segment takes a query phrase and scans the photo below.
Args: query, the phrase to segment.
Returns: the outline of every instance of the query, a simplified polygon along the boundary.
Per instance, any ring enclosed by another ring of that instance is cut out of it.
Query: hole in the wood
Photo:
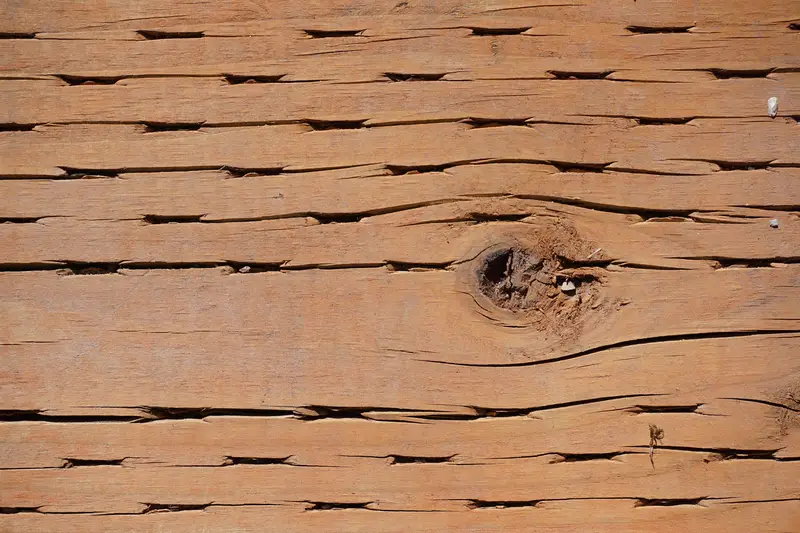
[[[563,80],[601,80],[605,79],[615,71],[593,71],[589,72],[567,71],[551,70],[547,72],[556,79]]]
[[[530,27],[515,27],[501,28],[495,27],[491,28],[487,27],[470,27],[473,36],[488,36],[511,35],[519,35],[530,29]]]
[[[149,40],[180,39],[195,39],[204,37],[204,32],[200,31],[194,31],[176,32],[153,30],[138,30],[136,33],[143,37],[144,39]]]
[[[427,73],[400,73],[388,72],[383,75],[393,82],[414,81],[440,81],[447,73],[439,73],[435,74]]]
[[[717,79],[746,78],[765,78],[775,70],[771,68],[767,69],[754,69],[740,70],[726,69],[712,68],[707,70],[712,73]]]
[[[467,507],[471,509],[486,508],[504,509],[505,508],[513,508],[536,507],[540,500],[510,500],[498,501],[490,500],[472,499],[468,501]]]
[[[178,215],[172,216],[149,214],[147,214],[142,217],[143,221],[148,224],[153,224],[186,223],[192,223],[201,222],[204,215]]]
[[[227,83],[232,85],[245,84],[279,83],[287,74],[273,75],[245,75],[223,74],[223,77]]]
[[[84,76],[61,74],[55,75],[55,76],[71,86],[92,85],[113,85],[125,77],[121,76]]]
[[[793,22],[788,25],[788,28],[791,30],[799,31],[800,29],[800,22]]]
[[[637,498],[635,505],[637,507],[656,506],[660,507],[686,505],[698,505],[707,497],[700,497],[698,498],[669,498],[659,499]]]
[[[646,125],[684,125],[694,119],[694,117],[662,117],[658,118],[644,117],[639,117],[635,119],[638,124],[643,126]]]
[[[368,509],[368,507],[372,502],[360,502],[356,503],[342,502],[319,502],[309,501],[310,506],[305,510],[310,511],[336,510],[353,509]]]
[[[151,133],[173,131],[197,131],[201,129],[204,123],[183,123],[149,122],[141,122],[145,127],[145,133]]]
[[[0,132],[12,132],[33,131],[37,124],[10,123],[0,123]]]
[[[394,455],[389,456],[391,464],[438,464],[447,463],[451,461],[455,455],[445,456],[416,456]]]
[[[654,34],[677,33],[689,33],[695,26],[666,26],[662,27],[656,26],[645,26],[631,25],[626,27],[626,30],[635,34]]]
[[[32,32],[0,32],[0,40],[7,39],[36,39],[36,33]]]
[[[364,127],[366,120],[324,120],[309,119],[302,121],[309,126],[315,131],[319,131],[339,129],[359,129]]]
[[[306,29],[302,31],[312,38],[331,38],[354,37],[360,36],[365,31],[364,29],[350,30],[329,30],[309,29]]]
[[[590,310],[600,308],[599,292],[602,269],[590,261],[572,261],[553,252],[552,246],[571,250],[570,254],[578,254],[587,258],[592,252],[587,243],[580,243],[577,235],[570,230],[555,227],[552,234],[543,234],[536,245],[529,247],[517,244],[509,246],[498,246],[486,251],[476,259],[473,269],[477,291],[496,307],[516,314],[547,335],[551,334],[563,337],[575,334],[580,328],[581,316]],[[565,232],[559,237],[558,232]]]

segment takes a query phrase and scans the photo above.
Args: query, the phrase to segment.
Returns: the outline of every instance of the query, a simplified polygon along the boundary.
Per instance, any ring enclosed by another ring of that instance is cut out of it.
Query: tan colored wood
[[[786,1],[655,0],[561,3],[514,0],[139,1],[7,2],[0,6],[0,324],[0,532],[172,532],[593,531],[615,533],[710,531],[784,533],[800,530],[800,313],[800,186],[798,6]],[[767,101],[777,99],[777,116],[769,117]]]
[[[456,166],[443,171],[397,176],[381,165],[277,175],[252,175],[234,179],[229,171],[186,171],[139,173],[120,173],[120,179],[48,180],[0,180],[0,218],[40,218],[39,222],[48,225],[61,223],[55,217],[89,221],[139,219],[148,214],[181,217],[201,216],[206,222],[292,216],[301,213],[343,214],[358,213],[378,217],[381,213],[411,211],[403,216],[425,212],[417,208],[448,202],[463,215],[476,208],[476,198],[509,196],[548,199],[561,203],[576,203],[604,210],[639,212],[651,216],[680,215],[694,220],[763,225],[776,216],[786,218],[784,214],[743,207],[749,205],[769,209],[783,208],[789,199],[800,196],[800,169],[790,168],[714,172],[700,176],[666,176],[620,172],[593,173],[561,172],[549,164],[498,164]],[[501,211],[522,212],[541,203],[505,201],[487,205]]]
[[[168,39],[149,41],[103,41],[102,47],[94,40],[60,40],[55,48],[51,40],[15,39],[0,41],[0,54],[13,58],[4,75],[27,76],[44,74],[117,77],[134,76],[249,74],[284,75],[284,80],[388,81],[385,73],[446,75],[445,80],[514,78],[545,79],[556,73],[586,72],[590,73],[635,70],[704,70],[712,69],[745,70],[770,69],[797,70],[798,62],[795,52],[796,35],[792,32],[755,36],[717,33],[688,35],[674,34],[640,36],[591,34],[556,36],[501,36],[494,39],[476,39],[465,29],[405,33],[397,37],[382,38],[310,39],[301,37],[296,40],[268,36],[209,39]],[[753,46],[751,39],[757,39],[759,46]]]
[[[486,160],[515,161],[554,161],[583,164],[609,164],[617,170],[639,170],[647,172],[705,173],[717,169],[716,161],[798,166],[800,146],[795,124],[764,119],[750,122],[732,121],[658,128],[619,128],[608,126],[541,124],[533,128],[472,128],[465,124],[432,124],[358,130],[310,131],[309,126],[295,125],[242,128],[222,128],[209,132],[173,132],[158,136],[144,135],[133,126],[50,127],[39,136],[32,132],[11,133],[0,138],[0,152],[6,176],[63,176],[63,167],[86,169],[166,170],[231,167],[260,169],[281,168],[296,170],[322,169],[381,163],[396,165],[437,165]],[[696,142],[698,136],[705,140],[701,145]]]
[[[366,125],[438,120],[460,120],[468,118],[532,120],[556,121],[588,123],[593,115],[652,118],[733,117],[765,117],[767,98],[779,97],[781,117],[800,114],[800,93],[797,73],[777,73],[761,79],[709,79],[687,83],[616,83],[593,80],[570,80],[566,85],[560,80],[493,80],[439,83],[384,83],[377,90],[374,84],[311,83],[263,83],[230,85],[221,78],[131,78],[109,85],[67,87],[58,79],[0,81],[0,98],[9,103],[3,122],[30,124],[49,122],[118,121],[184,122],[222,125],[314,119],[331,120],[365,120]],[[651,80],[660,73],[625,71],[625,77]],[[695,76],[700,73],[673,72],[668,75]]]
[[[700,459],[659,455],[659,467],[652,468],[646,453],[617,462],[607,461],[591,465],[592,476],[587,479],[587,465],[576,463],[551,464],[547,458],[511,461],[502,465],[393,465],[352,467],[343,472],[336,468],[297,468],[284,466],[242,465],[229,468],[180,467],[172,468],[120,468],[108,467],[14,471],[4,471],[6,505],[16,507],[40,506],[42,512],[140,513],[151,503],[172,502],[191,505],[214,503],[220,505],[318,502],[371,503],[372,508],[390,510],[465,509],[470,500],[519,501],[575,498],[574,485],[580,483],[582,496],[589,498],[665,499],[685,496],[685,482],[692,480],[691,498],[717,498],[734,502],[745,499],[772,500],[798,497],[800,464],[751,461],[706,462]]]
[[[689,395],[646,396],[616,399],[550,409],[544,408],[510,417],[502,410],[464,408],[462,413],[453,412],[456,406],[437,406],[441,411],[396,413],[414,424],[380,422],[390,419],[390,413],[367,410],[361,419],[298,420],[291,415],[257,416],[221,416],[210,411],[202,420],[158,420],[143,409],[112,410],[100,408],[44,411],[52,422],[15,422],[0,425],[0,439],[4,444],[3,469],[63,468],[83,468],[81,461],[115,461],[125,468],[192,466],[231,466],[233,461],[261,460],[301,467],[366,466],[377,463],[409,468],[401,460],[433,460],[454,465],[483,464],[500,466],[517,459],[542,457],[554,463],[579,460],[578,454],[589,454],[583,459],[587,469],[599,461],[627,461],[634,455],[648,455],[648,423],[655,423],[665,430],[664,448],[655,450],[654,457],[661,467],[662,456],[695,457],[707,462],[726,460],[791,459],[800,456],[800,433],[794,428],[781,428],[781,409],[770,405],[734,400],[713,400],[708,405],[688,402]],[[67,416],[128,416],[143,423],[58,423]],[[442,420],[435,417],[460,415],[466,420]],[[751,431],[740,431],[746,423]],[[684,413],[667,411],[683,408]],[[470,413],[481,418],[469,420]]]
[[[600,4],[590,3],[586,5],[535,3],[523,0],[492,0],[488,2],[466,2],[455,0],[403,4],[395,1],[314,1],[299,5],[289,0],[265,3],[240,1],[228,2],[221,0],[199,4],[185,0],[166,3],[149,0],[132,5],[120,0],[109,2],[86,2],[79,5],[64,4],[34,9],[15,4],[5,6],[3,31],[93,31],[115,29],[168,29],[189,24],[207,26],[220,23],[242,24],[274,20],[273,26],[291,25],[296,27],[317,26],[348,27],[351,19],[360,23],[409,18],[412,23],[451,25],[473,20],[486,24],[496,20],[501,28],[513,20],[515,27],[522,23],[556,21],[583,23],[587,21],[660,26],[701,25],[711,23],[729,25],[768,24],[797,18],[790,5],[780,2],[756,4],[742,0],[729,1],[717,0],[690,1],[656,0],[643,5],[617,0]]]
[[[94,517],[90,516],[21,514],[0,518],[11,533],[35,530],[50,533],[80,530],[88,532],[173,531],[180,533],[206,529],[210,531],[279,532],[290,528],[294,531],[305,532],[320,531],[335,522],[339,531],[367,532],[374,531],[402,532],[407,530],[408,523],[414,523],[418,531],[441,532],[473,530],[502,532],[515,528],[538,532],[553,532],[566,529],[583,527],[583,516],[593,516],[593,531],[613,533],[649,531],[682,533],[688,529],[695,531],[723,528],[727,531],[745,533],[758,530],[791,531],[799,518],[796,501],[709,505],[706,509],[683,506],[653,509],[631,508],[628,501],[571,500],[539,503],[541,514],[531,509],[481,509],[468,513],[407,512],[402,514],[361,511],[338,511],[334,514],[266,507],[211,507],[203,512],[157,513],[147,517],[127,516]]]

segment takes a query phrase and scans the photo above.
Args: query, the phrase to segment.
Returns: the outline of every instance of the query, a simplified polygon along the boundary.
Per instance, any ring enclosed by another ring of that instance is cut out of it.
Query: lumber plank
[[[492,119],[542,121],[586,123],[593,117],[602,116],[650,119],[691,119],[695,117],[765,117],[767,99],[775,95],[780,101],[779,117],[800,115],[800,74],[778,73],[759,79],[736,78],[679,83],[627,83],[591,80],[570,80],[566,84],[559,80],[487,80],[416,83],[353,84],[331,83],[243,83],[231,85],[220,77],[196,78],[129,78],[110,85],[80,86],[71,87],[56,79],[0,80],[0,98],[8,102],[2,119],[6,123],[31,124],[81,122],[140,122],[217,125],[276,123],[313,119],[363,121],[366,126],[439,120]],[[625,77],[644,77],[627,70]],[[667,91],[671,98],[662,98]]]
[[[492,40],[472,38],[469,30],[430,30],[427,35],[405,34],[394,38],[288,39],[277,36],[147,40],[143,41],[109,40],[100,45],[94,40],[59,40],[56,47],[50,39],[0,39],[0,53],[12,59],[2,73],[7,77],[50,75],[114,77],[242,74],[283,75],[286,80],[399,81],[390,74],[430,74],[446,80],[520,77],[544,79],[588,73],[601,78],[617,70],[698,70],[708,72],[721,68],[720,76],[727,76],[729,72],[761,70],[766,77],[773,69],[795,72],[799,65],[794,49],[797,38],[793,31],[740,36],[735,33],[633,35],[533,36],[500,36]]]
[[[548,459],[523,459],[496,465],[467,465],[423,464],[404,466],[391,465],[342,468],[297,468],[280,465],[241,465],[233,467],[118,468],[109,467],[4,471],[4,505],[11,507],[38,507],[41,512],[122,513],[141,513],[147,508],[146,504],[221,505],[321,502],[366,503],[377,509],[412,510],[463,509],[471,500],[510,501],[585,498],[669,499],[674,498],[720,499],[724,501],[796,499],[800,488],[797,480],[800,464],[769,461],[730,461],[706,462],[701,459],[658,455],[662,468],[652,468],[646,453],[618,461],[607,461],[594,464],[568,463],[551,464]]]
[[[505,197],[550,199],[554,202],[659,217],[677,216],[705,221],[714,216],[731,223],[763,223],[772,218],[787,218],[786,214],[776,212],[800,196],[800,169],[775,167],[768,169],[714,172],[700,176],[668,176],[615,172],[561,172],[553,165],[498,163],[489,165],[463,165],[437,172],[397,175],[381,164],[336,170],[262,175],[255,172],[238,180],[227,170],[135,173],[121,172],[118,179],[50,180],[0,180],[0,219],[46,222],[55,217],[81,221],[140,219],[147,214],[180,217],[201,216],[200,221],[226,221],[286,217],[300,213],[357,214],[370,217],[448,202],[463,205],[465,213],[474,208],[476,198]],[[497,209],[524,212],[524,205],[540,205],[529,202],[497,202]]]
[[[745,165],[799,166],[800,142],[796,133],[797,124],[767,120],[735,121],[682,125],[666,128],[621,128],[604,125],[541,124],[535,127],[473,128],[466,124],[430,124],[349,130],[311,131],[310,126],[296,125],[215,129],[211,131],[170,132],[164,135],[144,135],[133,126],[64,126],[48,128],[40,135],[34,132],[13,133],[0,137],[0,152],[6,177],[44,176],[64,177],[70,168],[101,172],[155,170],[196,170],[220,168],[226,166],[248,169],[318,170],[368,164],[417,165],[449,165],[488,160],[507,162],[543,162],[550,161],[594,165],[608,165],[617,170],[637,170],[647,172],[707,173],[720,168],[717,162]]]
[[[233,466],[237,464],[276,464],[324,467],[381,464],[400,466],[410,463],[499,464],[517,459],[544,457],[554,463],[574,461],[596,462],[625,460],[631,455],[648,455],[648,423],[654,423],[665,430],[665,439],[654,455],[660,464],[662,454],[695,455],[706,462],[728,460],[787,460],[800,456],[800,432],[796,426],[781,424],[781,409],[771,405],[733,400],[711,400],[707,403],[689,403],[676,396],[642,396],[539,409],[517,415],[504,410],[463,412],[396,412],[414,424],[380,422],[391,419],[388,413],[375,411],[348,419],[298,419],[296,415],[229,415],[175,412],[175,416],[205,416],[200,419],[159,419],[142,409],[118,410],[119,416],[138,415],[140,423],[114,422],[110,409],[94,408],[68,414],[68,410],[44,410],[47,421],[0,422],[4,469],[78,468],[109,465],[129,468],[191,466]],[[82,422],[67,416],[107,417],[108,422]]]
[[[643,5],[618,0],[583,4],[563,4],[533,3],[522,0],[493,0],[489,2],[466,2],[455,0],[403,4],[392,1],[330,1],[305,3],[301,6],[289,1],[263,3],[212,1],[199,4],[186,0],[164,3],[151,0],[131,4],[120,0],[101,2],[95,0],[77,5],[71,2],[61,2],[33,9],[13,3],[4,6],[2,31],[56,32],[73,31],[101,31],[125,29],[167,29],[185,25],[209,25],[223,23],[242,25],[252,21],[274,20],[273,26],[292,24],[301,27],[312,26],[320,19],[337,27],[348,26],[348,20],[377,22],[383,19],[408,19],[407,24],[453,24],[462,21],[496,21],[501,28],[512,22],[512,27],[532,21],[553,20],[576,23],[588,20],[629,25],[673,26],[707,24],[741,25],[782,22],[798,15],[787,11],[787,6],[780,2],[756,5],[742,0],[729,1],[717,0],[689,1],[656,0]]]
[[[779,333],[797,329],[797,318],[792,311],[797,295],[795,266],[784,268],[751,268],[714,271],[627,270],[609,273],[599,294],[578,322],[537,322],[538,314],[510,316],[503,310],[479,305],[481,294],[465,284],[457,272],[387,272],[382,269],[310,270],[227,275],[206,269],[131,271],[131,275],[59,276],[55,272],[3,273],[3,297],[8,303],[5,321],[9,382],[3,391],[3,404],[16,409],[143,405],[244,407],[371,404],[440,409],[442,405],[468,405],[479,400],[486,407],[533,407],[622,394],[685,393],[697,389],[696,378],[723,397],[737,397],[737,383],[745,397],[767,400],[798,373],[790,357],[797,345],[796,335]],[[712,377],[690,374],[672,363],[676,351]],[[530,389],[525,383],[559,383],[567,371],[580,393],[556,385]],[[779,359],[775,365],[750,364],[772,354]],[[606,360],[607,372],[580,363]],[[229,354],[223,368],[226,379],[220,379],[219,353]],[[465,324],[464,330],[444,327],[451,323]],[[509,386],[497,390],[498,375]],[[739,365],[735,372],[718,361]],[[164,379],[181,385],[164,388]],[[342,315],[341,302],[352,302]],[[741,379],[756,372],[752,382]],[[635,356],[629,363],[621,354]]]

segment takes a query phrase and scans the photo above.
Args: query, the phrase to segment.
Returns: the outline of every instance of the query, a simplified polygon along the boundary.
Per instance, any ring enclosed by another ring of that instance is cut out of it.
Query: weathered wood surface
[[[790,1],[665,0],[555,3],[515,1],[92,1],[0,4],[0,358],[0,532],[349,532],[404,531],[793,532],[800,527],[800,5]],[[771,96],[780,102],[776,118],[766,114]]]

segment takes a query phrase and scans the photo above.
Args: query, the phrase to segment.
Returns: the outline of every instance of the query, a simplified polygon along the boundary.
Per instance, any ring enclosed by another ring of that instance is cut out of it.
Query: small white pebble
[[[239,269],[240,274],[241,273],[246,273],[250,272],[251,268],[252,267],[246,266],[244,266]]]
[[[777,97],[770,97],[768,100],[768,115],[773,118],[777,115],[778,111],[778,101]]]
[[[561,284],[560,289],[564,292],[571,292],[575,291],[576,287],[574,283],[570,280],[566,280]]]
[[[779,228],[779,223],[778,219],[771,219],[769,223],[771,228]]]

